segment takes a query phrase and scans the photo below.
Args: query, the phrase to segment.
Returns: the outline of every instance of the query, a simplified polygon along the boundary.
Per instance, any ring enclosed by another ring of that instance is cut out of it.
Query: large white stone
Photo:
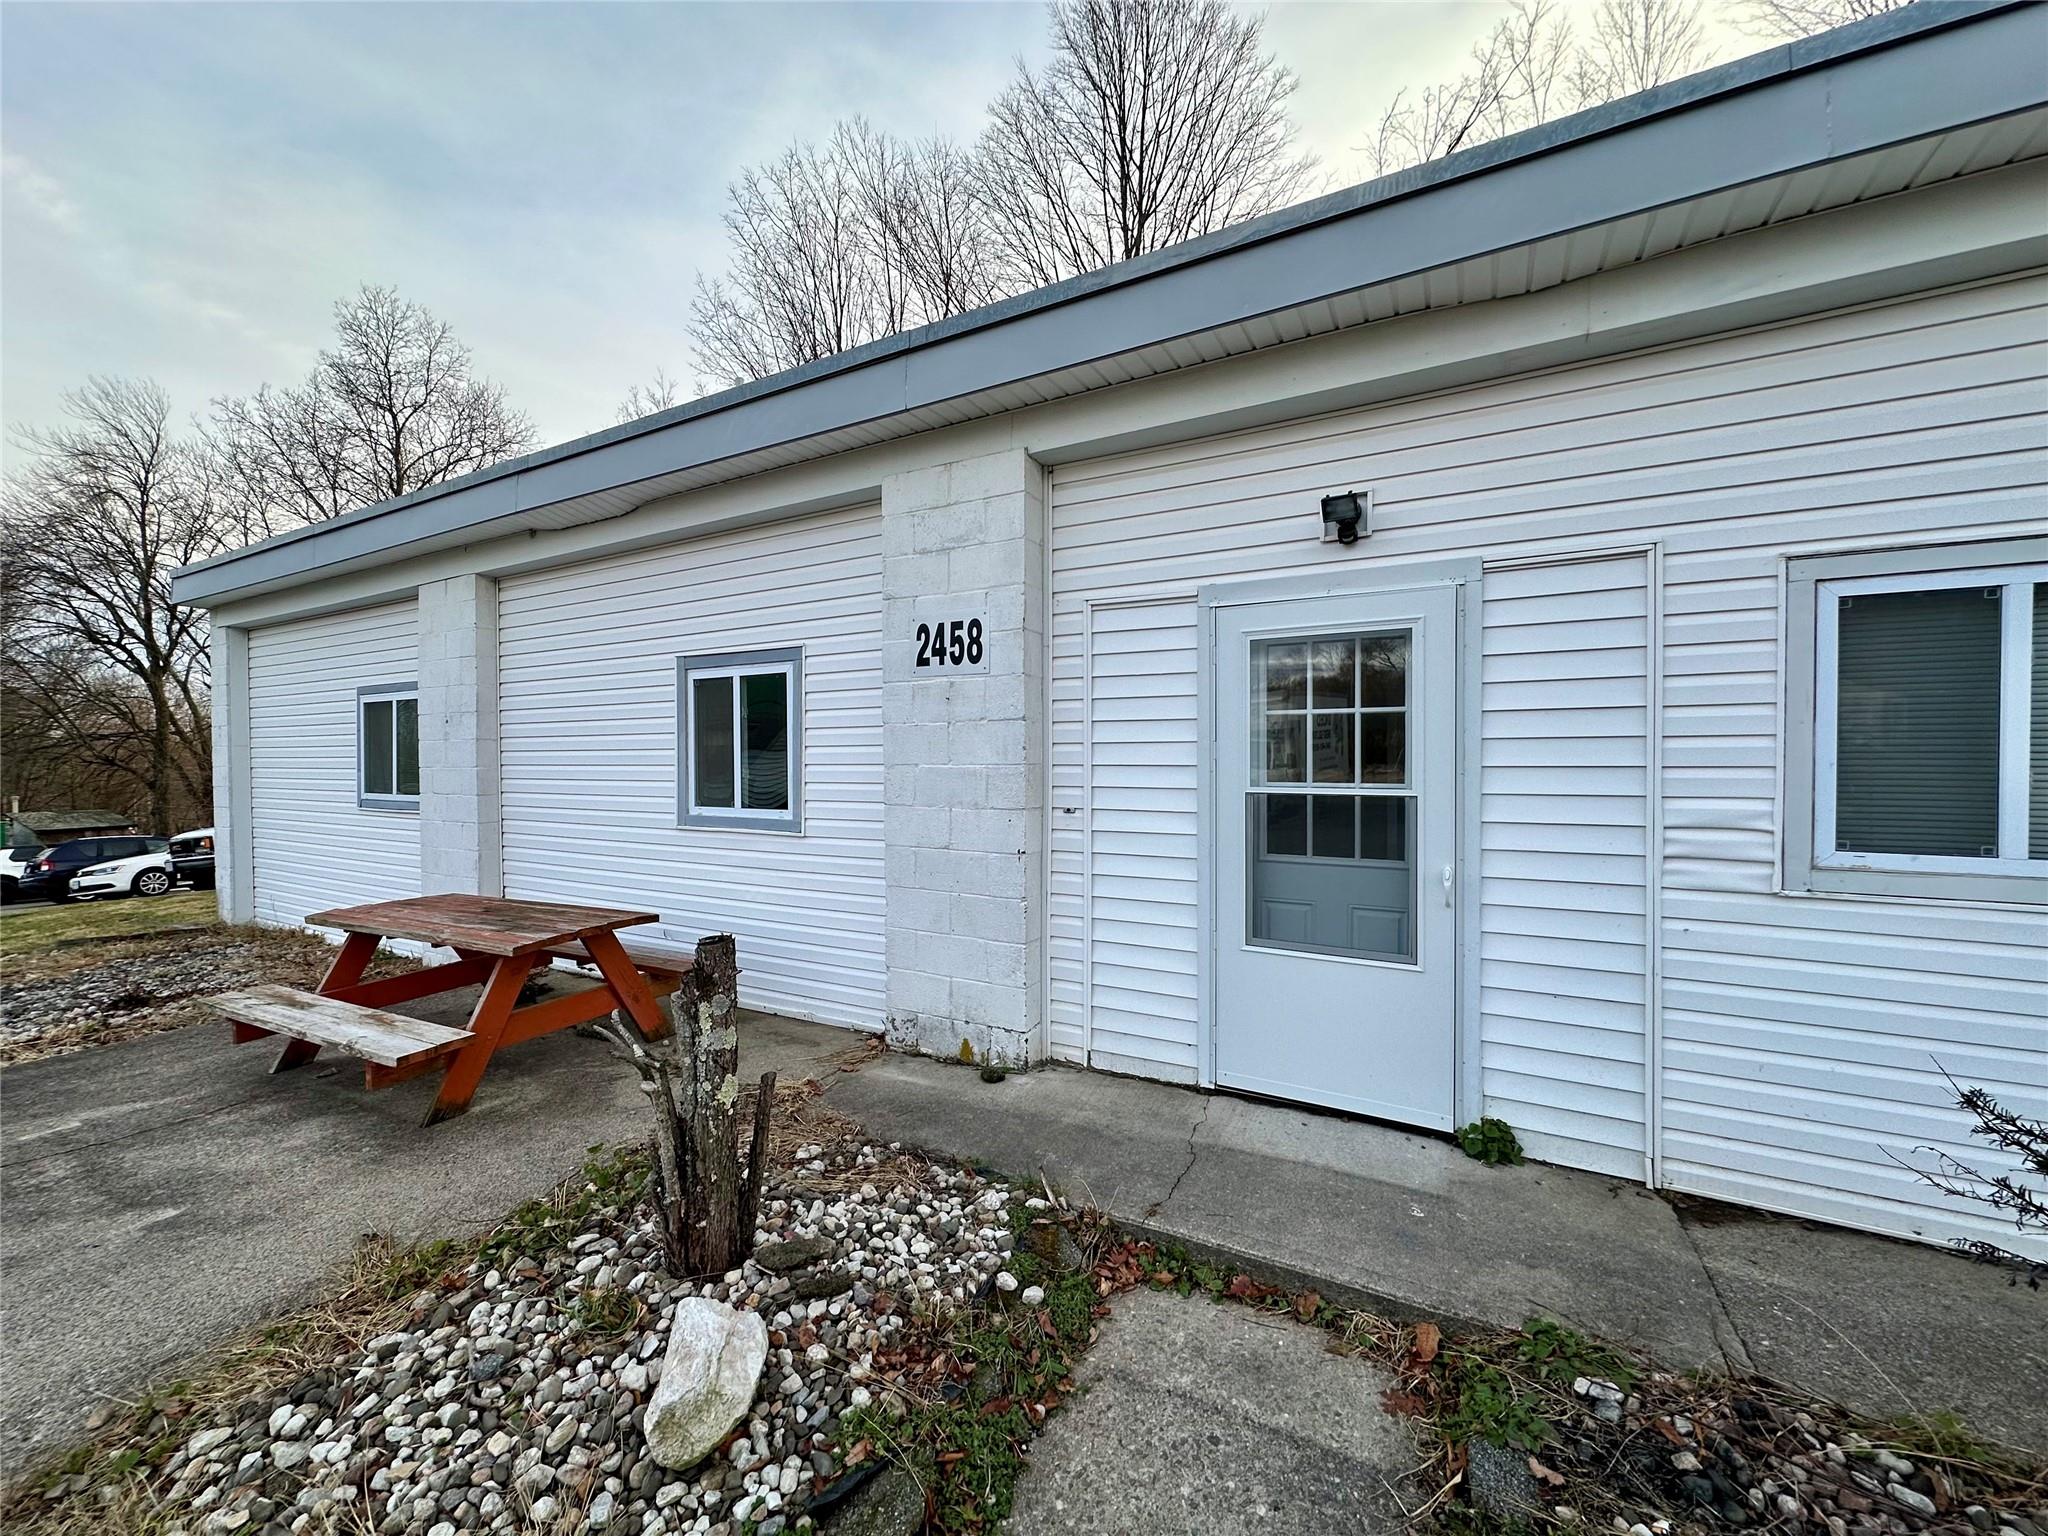
[[[685,1298],[676,1307],[661,1376],[645,1414],[644,1431],[652,1457],[670,1470],[689,1470],[711,1452],[745,1414],[754,1398],[768,1350],[767,1328],[758,1315],[708,1298]]]

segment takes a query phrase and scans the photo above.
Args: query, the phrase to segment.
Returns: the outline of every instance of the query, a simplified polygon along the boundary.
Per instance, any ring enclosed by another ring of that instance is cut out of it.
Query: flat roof
[[[933,408],[1021,382],[1605,220],[2048,104],[2048,9],[2025,0],[1921,0],[1875,18],[1764,51],[1668,84],[1174,246],[348,513],[180,569],[173,584],[177,601],[206,604],[315,578],[329,566],[378,564],[534,510],[591,498],[593,517],[629,510],[635,484]],[[1513,195],[1449,196],[1491,177]]]

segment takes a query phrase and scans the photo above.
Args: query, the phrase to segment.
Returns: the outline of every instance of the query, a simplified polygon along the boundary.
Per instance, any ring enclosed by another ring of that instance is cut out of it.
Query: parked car
[[[215,882],[215,840],[213,827],[207,827],[176,835],[170,840],[169,850],[176,877],[200,890],[213,889]]]
[[[71,877],[68,888],[71,899],[80,900],[113,895],[157,896],[174,889],[176,879],[169,851],[153,851],[90,866]],[[164,839],[148,839],[161,850]]]
[[[30,864],[45,851],[40,844],[0,847],[0,902],[12,902],[18,898],[18,882]]]
[[[160,837],[116,836],[72,839],[43,849],[17,880],[17,894],[24,899],[47,899],[60,902],[70,900],[70,879],[86,868],[115,860],[131,859],[144,854],[166,854],[169,840]]]

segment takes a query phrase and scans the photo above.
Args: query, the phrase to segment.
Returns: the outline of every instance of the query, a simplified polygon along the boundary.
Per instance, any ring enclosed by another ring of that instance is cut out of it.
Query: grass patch
[[[77,902],[13,913],[0,920],[0,951],[12,961],[87,940],[150,935],[169,928],[201,925],[220,926],[214,891],[181,891],[158,897],[134,897]]]
[[[1095,1281],[1087,1271],[1051,1273],[1041,1262],[1019,1251],[1008,1266],[1021,1283],[1044,1286],[1045,1300],[1034,1309],[994,1300],[957,1315],[919,1345],[936,1366],[937,1379],[904,1400],[900,1418],[880,1407],[849,1410],[838,1422],[839,1443],[850,1462],[877,1454],[906,1468],[930,1496],[933,1530],[946,1533],[980,1532],[996,1526],[1010,1514],[1017,1481],[1025,1469],[1025,1449],[1046,1417],[1066,1395],[1075,1361],[1092,1340],[1100,1305]]]

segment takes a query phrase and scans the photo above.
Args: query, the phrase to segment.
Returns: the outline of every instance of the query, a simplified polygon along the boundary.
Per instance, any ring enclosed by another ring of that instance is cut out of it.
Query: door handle
[[[1441,875],[1444,897],[1444,904],[1447,908],[1453,905],[1453,896],[1455,873],[1453,864],[1447,863],[1442,868]]]

